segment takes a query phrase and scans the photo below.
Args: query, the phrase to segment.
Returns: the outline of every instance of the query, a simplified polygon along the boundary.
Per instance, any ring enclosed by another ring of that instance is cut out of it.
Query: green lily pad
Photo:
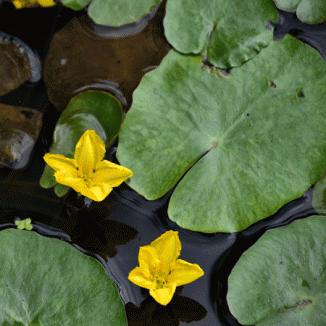
[[[219,0],[168,0],[166,7],[166,15],[164,21],[165,34],[168,40],[177,51],[184,53],[198,53],[202,52],[205,46],[208,46],[207,53],[208,61],[214,65],[221,68],[226,68],[240,66],[245,62],[257,55],[261,50],[269,44],[273,37],[273,28],[270,26],[269,21],[276,23],[278,18],[277,10],[271,0],[260,0],[262,1],[250,0],[245,1],[239,0],[229,0],[225,1]]]
[[[86,7],[91,1],[92,0],[61,0],[61,1],[64,6],[77,11],[78,10],[80,10]]]
[[[159,67],[145,75],[133,95],[133,104],[121,128],[117,157],[121,164],[130,168],[134,173],[128,184],[147,199],[153,200],[161,197],[177,184],[169,203],[168,212],[170,218],[183,228],[203,232],[237,232],[273,214],[286,203],[303,195],[310,186],[321,177],[326,165],[326,114],[326,64],[316,50],[288,35],[281,41],[273,42],[257,56],[239,68],[233,69],[233,77],[219,79],[200,68],[201,56],[183,55],[171,50]]]
[[[33,232],[11,229],[7,229],[0,232],[0,263],[1,267],[0,282],[0,325],[44,325],[49,326],[66,325],[95,326],[104,325],[121,326],[127,324],[123,303],[119,297],[116,286],[106,273],[103,267],[97,260],[82,253],[70,245],[60,240],[47,238]]]
[[[107,25],[117,27],[127,24],[135,22],[147,15],[163,0],[93,0],[90,5],[88,9],[88,13],[91,18],[98,24],[103,25]]]
[[[111,146],[118,135],[123,119],[123,113],[121,103],[113,96],[105,92],[93,91],[88,91],[79,94],[71,100],[67,107],[61,115],[55,127],[53,141],[50,150],[50,154],[61,154],[69,158],[74,158],[75,147],[80,138],[87,129],[95,131],[105,143],[107,148]],[[47,165],[46,165],[40,181],[40,185],[45,188],[50,188],[55,186],[55,191],[58,196],[62,196],[66,194],[70,188],[66,186],[57,183],[54,176],[55,171]]]
[[[310,24],[316,24],[321,23],[326,21],[326,0],[273,0],[275,4],[279,9],[292,12],[296,11],[296,15],[300,21]]]
[[[322,177],[317,181],[313,187],[313,200],[312,205],[313,207],[319,214],[326,215],[326,171],[325,171]]]
[[[325,325],[326,315],[326,248],[325,243],[326,217],[313,216],[302,220],[298,220],[287,226],[267,231],[257,242],[242,255],[229,276],[227,299],[231,313],[236,317],[241,324],[263,326],[286,326],[294,325],[298,326],[319,325]]]

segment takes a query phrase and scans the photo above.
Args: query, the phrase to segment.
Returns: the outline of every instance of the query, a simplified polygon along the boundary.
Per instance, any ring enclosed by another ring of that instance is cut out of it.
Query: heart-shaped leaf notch
[[[258,221],[270,216],[287,203],[303,195],[308,188],[321,177],[326,165],[326,114],[326,64],[316,50],[288,35],[281,41],[273,42],[257,56],[241,67],[232,69],[232,78],[218,78],[201,69],[201,55],[183,55],[171,50],[158,68],[145,75],[133,95],[133,104],[122,125],[117,154],[120,164],[131,169],[135,173],[128,184],[147,199],[153,200],[161,197],[177,184],[169,203],[168,212],[170,218],[183,228],[207,233],[222,232],[238,232]]]

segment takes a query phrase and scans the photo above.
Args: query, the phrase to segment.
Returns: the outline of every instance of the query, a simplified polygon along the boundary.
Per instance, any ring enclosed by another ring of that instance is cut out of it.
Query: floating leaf
[[[183,228],[204,232],[237,232],[273,214],[286,203],[303,195],[310,185],[320,178],[326,166],[326,112],[326,65],[317,51],[288,35],[281,41],[272,43],[257,56],[241,67],[233,70],[233,77],[218,79],[200,68],[201,56],[182,55],[172,50],[163,60],[159,67],[145,75],[133,96],[133,104],[122,126],[117,155],[121,165],[127,166],[135,173],[128,184],[147,199],[157,199],[164,195],[182,179],[172,194],[168,210],[169,217]]]
[[[1,248],[0,257],[1,268],[0,281],[0,325],[7,325],[48,325],[83,325],[88,326],[111,325],[118,326],[127,325],[124,307],[115,285],[106,273],[102,265],[94,259],[80,252],[70,245],[60,240],[43,237],[35,233],[12,229],[7,229],[0,232],[0,244]]]
[[[228,281],[228,290],[227,299],[231,313],[236,317],[241,324],[248,325],[266,326],[271,325],[275,326],[294,325],[300,326],[315,325],[324,325],[326,314],[326,303],[325,299],[326,289],[325,281],[326,253],[325,239],[326,231],[326,218],[314,216],[305,219],[296,221],[287,226],[267,231],[257,242],[242,255],[230,274]]]
[[[320,180],[317,181],[313,187],[313,200],[312,205],[315,210],[320,214],[326,215],[326,170]]]
[[[164,21],[165,34],[168,40],[177,51],[184,53],[200,53],[207,44],[208,46],[208,61],[218,67],[223,68],[233,67],[241,65],[258,54],[262,48],[266,47],[272,39],[273,35],[273,29],[269,21],[277,22],[277,10],[271,0],[263,0],[259,1],[253,0],[248,1],[236,0],[220,1],[222,0],[168,0],[166,7],[166,15]]]
[[[31,224],[31,219],[29,218],[22,220],[16,220],[15,223],[16,224],[18,229],[22,230],[24,229],[28,230],[32,230],[33,226]]]
[[[50,154],[61,154],[69,158],[74,158],[75,147],[80,138],[86,130],[94,130],[105,143],[107,147],[111,146],[116,138],[121,126],[123,119],[122,107],[119,101],[114,97],[108,93],[95,91],[88,91],[78,95],[72,99],[61,115],[56,125],[54,132],[53,142],[50,149]],[[69,187],[57,184],[54,175],[54,170],[46,164],[40,183],[42,187],[47,188],[55,186],[55,191],[58,196],[63,196],[68,192]]]
[[[326,0],[273,0],[275,4],[279,9],[292,12],[296,11],[296,14],[299,20],[309,24],[317,24],[326,21]]]
[[[67,7],[74,10],[80,10],[86,7],[91,1],[92,0],[61,0],[62,4]]]
[[[151,12],[162,0],[97,0],[93,0],[88,9],[88,14],[97,24],[106,25],[117,27],[127,24],[132,23],[137,21]]]

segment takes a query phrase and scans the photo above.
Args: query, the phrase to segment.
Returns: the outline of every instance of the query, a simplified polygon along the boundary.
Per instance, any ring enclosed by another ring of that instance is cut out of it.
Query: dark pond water
[[[134,35],[117,38],[117,31],[98,30],[90,24],[84,15],[58,6],[52,8],[15,10],[11,4],[5,2],[0,9],[0,31],[17,37],[37,53],[43,66],[44,79],[37,82],[28,81],[16,89],[0,97],[0,103],[35,109],[42,114],[43,125],[27,165],[21,169],[12,169],[13,165],[0,168],[0,229],[15,227],[14,221],[18,218],[31,217],[34,231],[46,236],[59,238],[70,243],[85,253],[99,259],[107,272],[117,285],[126,308],[129,325],[186,325],[190,322],[199,326],[239,325],[229,312],[226,301],[227,279],[232,268],[243,252],[247,249],[268,229],[285,225],[296,219],[316,214],[312,207],[312,189],[308,190],[304,196],[286,205],[271,217],[259,222],[242,232],[234,234],[205,234],[182,229],[168,219],[167,206],[172,191],[159,200],[149,202],[124,184],[117,188],[101,203],[93,202],[77,197],[73,191],[63,198],[58,198],[51,189],[43,189],[38,184],[44,168],[43,155],[48,151],[54,126],[62,110],[76,91],[88,89],[104,89],[113,93],[121,100],[125,111],[130,107],[133,92],[144,74],[159,64],[170,48],[163,35],[162,22],[164,8],[158,11],[146,28]],[[127,278],[129,273],[138,263],[139,247],[148,244],[167,230],[178,230],[182,244],[181,259],[200,265],[206,274],[196,281],[178,289],[171,303],[165,307],[159,305],[148,295],[148,291],[133,284]],[[318,49],[325,58],[326,25],[308,26],[299,22],[293,14],[282,13],[275,34],[277,38],[289,32]],[[114,162],[117,143],[107,153],[106,158]]]

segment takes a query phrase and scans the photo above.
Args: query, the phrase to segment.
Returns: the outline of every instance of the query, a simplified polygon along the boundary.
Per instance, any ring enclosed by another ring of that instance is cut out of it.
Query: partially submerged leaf
[[[0,325],[13,325],[13,322],[26,325],[74,325],[97,326],[101,325],[126,326],[127,322],[123,304],[119,297],[117,288],[98,261],[82,253],[70,245],[61,240],[47,238],[35,233],[12,229],[7,229],[0,232],[0,244],[1,248],[0,257],[1,270],[0,279]]]
[[[273,35],[273,29],[269,21],[276,23],[278,14],[277,10],[271,0],[260,0],[262,1],[250,0],[245,1],[239,0],[230,0],[226,1],[218,0],[168,0],[166,7],[166,15],[164,21],[165,33],[168,40],[177,51],[184,53],[198,53],[202,52],[205,46],[208,45],[208,61],[220,68],[227,68],[241,65],[258,54],[262,48],[266,47],[272,39]]]
[[[169,217],[183,228],[204,232],[237,232],[275,213],[286,203],[303,195],[308,188],[321,177],[326,165],[326,113],[326,65],[317,51],[290,36],[286,36],[282,41],[272,43],[257,56],[241,67],[232,71],[233,77],[219,79],[201,69],[201,56],[183,55],[171,50],[159,67],[145,75],[134,93],[132,106],[122,126],[117,155],[121,165],[127,166],[135,173],[128,184],[147,199],[157,199],[164,195],[182,179],[172,194],[168,210]]]
[[[296,14],[299,20],[309,24],[316,24],[321,23],[326,21],[326,0],[273,0],[275,4],[279,9],[292,12],[296,11]]]
[[[50,150],[50,154],[60,154],[70,158],[74,158],[75,147],[80,138],[86,130],[94,130],[105,143],[107,148],[112,145],[118,134],[123,120],[123,116],[121,103],[113,96],[105,92],[93,91],[88,91],[79,94],[71,100],[67,107],[61,115],[55,127],[53,141]],[[46,164],[40,183],[42,187],[47,188],[55,186],[55,191],[58,196],[63,196],[68,192],[69,187],[57,184],[54,175],[54,170]]]
[[[126,24],[133,23],[137,21],[151,12],[162,0],[97,0],[93,0],[90,5],[88,9],[88,14],[97,24],[118,27]]]
[[[267,231],[257,242],[242,255],[230,274],[228,281],[228,290],[227,299],[231,313],[236,317],[242,325],[275,326],[295,325],[299,326],[316,325],[324,325],[326,313],[326,276],[325,272],[326,260],[326,248],[325,244],[326,228],[326,218],[314,216],[305,219],[296,221],[287,226]]]

